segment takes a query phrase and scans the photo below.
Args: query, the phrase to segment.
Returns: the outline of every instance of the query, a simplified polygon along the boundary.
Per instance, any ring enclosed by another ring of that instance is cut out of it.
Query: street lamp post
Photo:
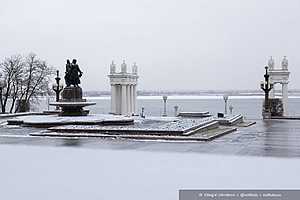
[[[63,89],[63,85],[64,84],[60,83],[61,78],[59,76],[59,70],[57,70],[56,73],[57,75],[55,79],[56,81],[57,82],[53,84],[52,89],[55,91],[56,95],[56,102],[60,101],[59,100],[59,97],[60,93]],[[56,110],[59,110],[59,108],[57,105]]]
[[[143,106],[141,109],[141,114],[139,115],[143,118],[145,118],[145,116],[144,112],[145,108]]]
[[[233,106],[231,104],[229,107],[230,114],[232,115],[233,113]]]
[[[273,84],[270,83],[269,79],[270,75],[268,73],[268,66],[265,66],[265,72],[264,79],[265,79],[261,84],[261,89],[264,91],[265,95],[264,111],[268,113],[270,113],[269,97],[269,93],[273,88]]]
[[[164,106],[163,115],[161,116],[166,117],[167,116],[167,112],[166,109],[167,111],[166,106],[167,98],[169,98],[165,95],[164,97],[163,95]]]
[[[179,106],[177,105],[175,105],[174,108],[174,116],[177,117],[178,113]]]
[[[227,102],[229,97],[226,93],[224,96],[223,94],[223,98],[225,103],[224,114],[227,115]]]

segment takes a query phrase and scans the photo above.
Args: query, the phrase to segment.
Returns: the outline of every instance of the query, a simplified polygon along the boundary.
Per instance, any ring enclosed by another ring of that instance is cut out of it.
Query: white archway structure
[[[284,108],[283,115],[286,116],[287,116],[288,112],[288,89],[289,77],[290,73],[288,70],[288,61],[286,57],[285,55],[281,63],[281,67],[279,68],[275,68],[275,63],[273,58],[271,56],[268,62],[269,72],[270,78],[270,82],[274,84],[281,84],[282,88],[282,96],[283,110]],[[275,86],[270,92],[270,98],[275,98]]]
[[[132,72],[127,72],[127,66],[125,62],[126,61],[123,61],[120,72],[116,72],[116,67],[113,61],[111,65],[110,66],[110,74],[107,76],[110,78],[111,90],[111,114],[124,115],[131,115],[129,116],[136,114],[136,110],[137,88],[136,90],[138,77],[137,72],[137,66],[135,63],[132,67]]]

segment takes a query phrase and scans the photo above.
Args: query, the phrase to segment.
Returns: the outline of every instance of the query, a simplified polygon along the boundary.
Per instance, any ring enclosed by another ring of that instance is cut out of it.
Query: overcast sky
[[[82,87],[87,90],[110,90],[108,76],[111,59],[120,65],[124,58],[129,66],[135,61],[139,67],[139,89],[156,90],[169,89],[188,90],[223,89],[258,89],[259,83],[264,72],[263,68],[269,56],[273,54],[278,67],[283,56],[288,56],[291,75],[289,88],[300,88],[300,68],[300,0],[181,0],[86,0],[82,1],[68,0],[0,0],[0,59],[18,53],[25,54],[33,52],[53,66],[63,71],[66,58],[76,58],[84,73],[82,80]]]

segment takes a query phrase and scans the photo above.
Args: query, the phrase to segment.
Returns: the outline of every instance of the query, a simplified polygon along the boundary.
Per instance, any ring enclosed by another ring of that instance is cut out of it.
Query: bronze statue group
[[[82,76],[82,72],[79,67],[75,58],[74,60],[73,58],[72,63],[70,63],[70,60],[67,60],[65,76],[65,82],[67,87],[71,86],[72,85],[77,88],[80,83],[80,77]]]

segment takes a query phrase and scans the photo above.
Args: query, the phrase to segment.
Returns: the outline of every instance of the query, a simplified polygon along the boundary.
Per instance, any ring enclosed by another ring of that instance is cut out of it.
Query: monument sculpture
[[[114,62],[111,63],[110,68],[110,74],[107,76],[110,78],[111,90],[111,114],[121,115],[125,115],[129,116],[137,114],[136,110],[136,106],[137,90],[136,91],[138,77],[137,72],[137,66],[135,62],[133,66],[132,67],[132,71],[131,73],[127,71],[127,66],[125,62],[124,60],[121,66],[121,70],[120,72],[116,72],[116,66]]]
[[[77,88],[80,83],[80,79],[82,75],[83,74],[78,65],[76,59],[73,59],[72,64],[71,64],[69,60],[67,60],[65,76],[65,82],[68,88],[69,87],[72,85]]]
[[[268,61],[268,66],[269,70],[273,70],[274,68],[275,63],[273,58],[272,55]]]
[[[80,69],[76,59],[73,59],[71,64],[69,60],[68,59],[66,65],[65,80],[66,86],[63,90],[61,94],[62,98],[57,102],[49,104],[52,105],[61,107],[62,112],[58,115],[65,116],[84,116],[88,114],[90,110],[84,110],[83,107],[92,105],[96,105],[95,104],[94,102],[87,102],[85,98],[84,100],[82,97],[82,88],[78,85],[82,82],[80,82],[80,78],[81,78],[83,73]]]
[[[285,55],[284,57],[281,64],[282,66],[282,70],[288,70],[288,61]]]

